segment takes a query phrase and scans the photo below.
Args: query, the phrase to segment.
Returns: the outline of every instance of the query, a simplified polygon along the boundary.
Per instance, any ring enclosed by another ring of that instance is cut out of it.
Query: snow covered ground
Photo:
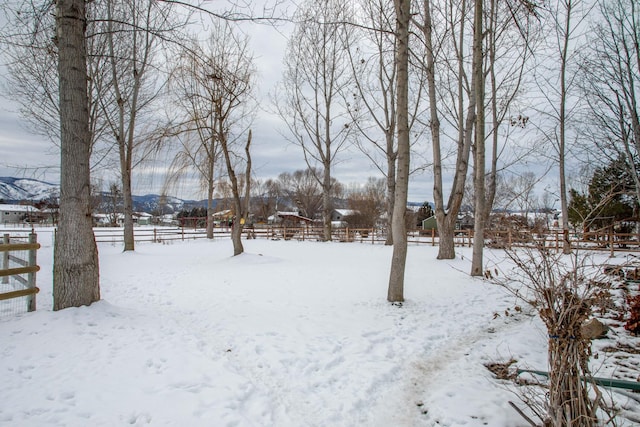
[[[40,231],[38,312],[0,317],[0,426],[119,426],[123,425],[198,426],[522,426],[527,424],[508,404],[510,400],[522,406],[508,383],[496,379],[483,364],[516,359],[518,368],[546,369],[546,336],[543,325],[531,312],[515,313],[514,306],[523,304],[495,285],[470,277],[470,248],[459,248],[456,260],[436,261],[437,248],[425,245],[409,247],[405,288],[406,302],[400,307],[387,304],[386,297],[391,248],[380,245],[257,240],[244,242],[246,253],[234,258],[229,240],[138,244],[135,253],[121,253],[121,245],[99,244],[102,300],[92,306],[51,312],[52,232]],[[632,414],[640,415],[640,406],[634,400],[616,393],[616,402]],[[487,251],[488,262],[501,260],[501,251]]]

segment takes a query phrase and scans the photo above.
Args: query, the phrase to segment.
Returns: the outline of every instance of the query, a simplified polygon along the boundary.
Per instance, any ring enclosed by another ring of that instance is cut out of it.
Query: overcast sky
[[[268,111],[272,109],[269,94],[274,92],[276,83],[281,79],[282,65],[291,25],[277,28],[247,22],[241,24],[241,29],[250,35],[258,72],[258,95],[261,107],[253,125],[252,157],[255,177],[263,179],[276,177],[282,172],[290,172],[306,168],[301,148],[288,142],[281,134],[287,130],[281,119]],[[0,176],[28,177],[59,183],[59,154],[54,144],[42,137],[26,130],[28,125],[17,113],[18,105],[3,97],[0,112]],[[333,175],[345,186],[364,183],[369,176],[383,177],[363,154],[354,148],[342,153],[333,169]],[[133,191],[138,195],[161,192],[164,182],[163,165],[134,168]],[[430,171],[413,176],[410,188],[410,200],[418,202],[432,199],[432,187]],[[196,183],[186,181],[173,191],[173,196],[184,198],[204,198]],[[105,171],[97,171],[93,176],[106,182],[113,179]],[[4,83],[5,68],[0,70],[0,83]]]

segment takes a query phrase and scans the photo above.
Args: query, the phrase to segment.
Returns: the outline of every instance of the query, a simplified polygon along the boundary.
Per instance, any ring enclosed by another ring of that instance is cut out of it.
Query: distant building
[[[358,214],[359,214],[359,212],[355,210],[347,209],[334,209],[331,213],[331,220],[332,222],[339,221],[345,221],[345,218]]]
[[[422,221],[422,230],[437,230],[437,224],[436,217],[434,216],[430,216],[432,217],[427,218]]]
[[[35,215],[35,214],[40,211],[32,206],[24,205],[0,204],[0,224],[15,224],[24,222],[25,220],[29,220],[31,216]]]
[[[268,224],[277,224],[285,226],[296,226],[307,225],[312,224],[313,220],[309,218],[300,215],[299,212],[289,212],[279,211],[274,215],[270,216],[268,219]]]

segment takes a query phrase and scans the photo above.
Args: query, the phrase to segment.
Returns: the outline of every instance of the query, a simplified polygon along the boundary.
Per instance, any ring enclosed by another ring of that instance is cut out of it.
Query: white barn
[[[0,224],[14,224],[23,222],[24,220],[28,218],[30,213],[34,213],[38,211],[37,209],[32,206],[24,205],[0,204]]]

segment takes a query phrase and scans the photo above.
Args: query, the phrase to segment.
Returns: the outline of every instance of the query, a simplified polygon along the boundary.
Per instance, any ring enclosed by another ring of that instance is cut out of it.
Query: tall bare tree
[[[174,183],[179,182],[188,171],[195,170],[198,179],[205,192],[207,201],[207,238],[213,238],[213,230],[214,196],[216,180],[221,173],[217,171],[216,167],[221,155],[221,149],[216,128],[215,101],[219,98],[217,80],[211,78],[211,70],[203,63],[202,58],[207,55],[195,42],[191,48],[182,52],[178,65],[172,74],[171,83],[177,104],[180,106],[178,114],[182,115],[173,131],[179,144],[178,150],[171,165],[172,170],[168,175],[168,179]],[[212,40],[217,36],[212,36]]]
[[[511,153],[516,144],[508,142],[512,120],[510,115],[518,95],[522,93],[522,84],[531,49],[531,26],[528,6],[534,6],[527,2],[513,1],[457,2],[442,2],[423,0],[420,26],[424,47],[423,65],[427,74],[429,105],[429,124],[433,144],[434,199],[439,235],[439,260],[455,257],[453,238],[457,216],[464,200],[471,148],[474,153],[473,184],[485,187],[480,189],[483,199],[476,201],[484,205],[482,212],[475,215],[486,222],[495,198],[498,173],[520,157],[514,154],[510,160],[505,159],[505,147],[509,144]],[[444,185],[446,169],[452,170],[453,177],[447,200]],[[480,34],[474,31],[480,24],[484,29]],[[475,20],[478,7],[484,10]],[[485,130],[478,133],[480,121]],[[483,99],[476,99],[482,93]],[[477,257],[482,253],[476,250]]]
[[[55,16],[47,11],[52,5],[46,2],[25,4],[21,9],[13,9],[8,5],[5,11],[8,22],[7,34],[1,34],[6,41],[3,58],[8,61],[7,68],[9,72],[5,77],[6,83],[2,88],[2,93],[18,104],[20,114],[28,126],[29,131],[49,139],[55,148],[59,149],[60,141],[58,55],[58,47],[51,35],[55,27]],[[106,128],[105,121],[101,119],[101,111],[97,102],[99,90],[108,82],[106,45],[98,40],[98,26],[96,16],[99,8],[91,1],[86,6],[87,21],[86,38],[89,105],[91,144],[91,170],[95,171],[106,166],[112,146],[102,143]],[[33,28],[33,31],[22,31],[26,28]],[[21,31],[13,31],[19,27]]]
[[[485,102],[484,57],[483,53],[484,41],[484,15],[483,0],[475,0],[474,11],[473,40],[473,56],[472,65],[473,78],[476,84],[474,90],[476,110],[475,119],[475,139],[473,147],[474,161],[474,178],[475,204],[474,229],[471,276],[483,276],[483,269],[484,232],[485,224],[484,214],[486,202],[485,193],[485,172],[486,168],[485,161],[486,157],[485,146]]]
[[[499,173],[532,158],[536,150],[525,136],[528,129],[529,116],[525,110],[526,100],[525,91],[531,82],[528,77],[531,73],[533,54],[539,45],[542,34],[539,23],[539,5],[534,2],[517,0],[504,1],[490,0],[485,14],[486,30],[484,55],[486,87],[485,93],[487,142],[486,201],[484,216],[486,222],[493,208],[497,191]]]
[[[61,147],[61,175],[60,218],[54,246],[53,303],[54,310],[75,306],[88,305],[100,299],[98,252],[92,228],[92,216],[90,210],[90,164],[91,138],[89,124],[85,27],[86,17],[85,0],[58,0],[56,4],[56,41],[58,48],[59,100]]]
[[[388,302],[402,302],[404,298],[404,280],[407,252],[407,236],[405,218],[408,192],[410,161],[409,93],[409,57],[410,51],[409,44],[410,40],[411,0],[393,0],[396,12],[396,20],[395,35],[397,39],[396,49],[397,77],[396,88],[397,104],[397,135],[398,141],[397,168],[394,207],[392,221],[392,229],[394,241],[387,298]]]
[[[588,107],[583,125],[582,139],[587,140],[590,147],[594,145],[600,149],[595,157],[586,159],[590,164],[599,163],[598,159],[605,159],[604,164],[619,159],[625,159],[625,164],[635,184],[636,198],[640,201],[640,170],[638,170],[638,158],[640,154],[640,108],[638,104],[638,96],[640,92],[640,8],[636,1],[629,0],[610,0],[597,2],[602,19],[593,24],[582,59],[580,86],[585,95],[584,99]]]
[[[235,143],[244,135],[247,118],[251,118],[252,104],[252,94],[255,72],[252,54],[249,50],[248,38],[239,35],[228,22],[218,22],[213,24],[211,35],[203,48],[195,50],[188,60],[190,64],[185,78],[193,80],[184,86],[190,89],[182,93],[188,100],[186,129],[195,131],[198,135],[199,145],[206,153],[205,177],[209,186],[210,195],[213,191],[213,167],[218,149],[225,161],[226,173],[229,178],[235,218],[232,236],[235,256],[244,251],[241,239],[242,226],[247,217],[251,178],[251,164],[250,147],[252,136],[249,131],[243,154],[234,151]],[[245,162],[244,180],[239,180],[236,170],[241,158]]]
[[[250,150],[252,139],[252,132],[249,128],[245,150],[245,168],[243,184],[242,186],[235,172],[235,166],[231,159],[232,153],[229,148],[227,138],[220,139],[233,195],[233,202],[235,217],[231,235],[234,252],[234,256],[244,253],[244,249],[241,238],[243,227],[248,219],[251,189],[251,170],[252,164]],[[244,193],[240,193],[242,188],[244,188]]]
[[[298,22],[289,43],[285,60],[285,70],[282,85],[282,96],[276,100],[276,108],[288,127],[291,140],[302,148],[305,160],[310,171],[320,171],[315,177],[322,188],[323,198],[323,236],[325,240],[331,240],[332,178],[332,168],[335,163],[337,155],[346,147],[352,128],[351,121],[342,95],[351,82],[347,55],[344,46],[345,35],[351,28],[345,24],[348,16],[346,3],[335,0],[308,0],[300,6],[295,18]]]
[[[104,13],[106,17],[104,39],[108,52],[109,82],[98,95],[103,117],[107,121],[111,135],[117,149],[123,199],[124,227],[124,251],[135,250],[133,228],[132,170],[146,156],[141,150],[148,137],[149,129],[144,129],[144,115],[150,113],[163,85],[156,72],[159,67],[159,62],[156,58],[161,39],[160,34],[165,36],[176,29],[170,21],[170,7],[165,4],[147,0],[104,0]]]
[[[547,46],[545,55],[538,55],[543,60],[536,67],[538,85],[547,107],[541,113],[541,121],[553,124],[549,127],[541,127],[544,136],[555,152],[552,160],[557,163],[559,179],[559,196],[562,214],[562,227],[567,237],[569,225],[568,214],[567,157],[570,153],[569,147],[578,104],[576,86],[578,73],[574,72],[578,53],[584,40],[584,25],[590,6],[586,0],[554,0],[549,3],[549,7],[544,16],[547,18],[547,27],[551,37],[547,37]],[[563,247],[564,254],[571,251],[569,242],[565,241]]]
[[[455,224],[463,199],[474,127],[476,102],[476,73],[469,76],[468,67],[469,61],[466,45],[468,25],[467,17],[472,15],[468,2],[464,0],[458,4],[446,2],[438,8],[433,0],[423,0],[423,22],[420,26],[425,47],[425,57],[424,64],[427,77],[430,115],[429,124],[431,132],[433,152],[434,193],[435,214],[438,225],[439,239],[438,259],[455,259],[454,238]],[[455,156],[454,175],[447,203],[445,204],[444,172],[447,155],[445,150],[441,125],[441,117],[449,122],[445,123],[455,130]]]
[[[323,196],[322,190],[320,185],[315,177],[320,173],[316,170],[305,169],[295,171],[292,173],[281,173],[278,177],[278,182],[282,192],[296,207],[301,214],[311,219],[315,219],[322,214]],[[331,196],[336,196],[336,192],[342,185],[334,178],[332,178],[332,189]]]
[[[358,27],[348,35],[353,38],[347,41],[350,64],[354,78],[355,89],[346,94],[350,102],[348,106],[357,132],[354,139],[358,147],[371,161],[375,168],[381,172],[387,181],[386,193],[387,231],[385,245],[393,245],[393,237],[391,224],[395,194],[395,183],[397,150],[396,137],[396,80],[397,74],[395,57],[396,39],[394,34],[395,10],[391,2],[380,0],[370,1],[364,0],[356,4],[359,6],[361,21]],[[410,62],[410,84],[412,89],[409,94],[409,120],[411,131],[415,136],[423,132],[416,128],[423,127],[417,119],[420,114],[423,88],[425,87],[424,74],[421,67]],[[417,154],[421,148],[415,148],[416,142],[422,140],[416,136],[412,140],[412,151]],[[423,170],[426,166],[421,164],[413,169]]]

